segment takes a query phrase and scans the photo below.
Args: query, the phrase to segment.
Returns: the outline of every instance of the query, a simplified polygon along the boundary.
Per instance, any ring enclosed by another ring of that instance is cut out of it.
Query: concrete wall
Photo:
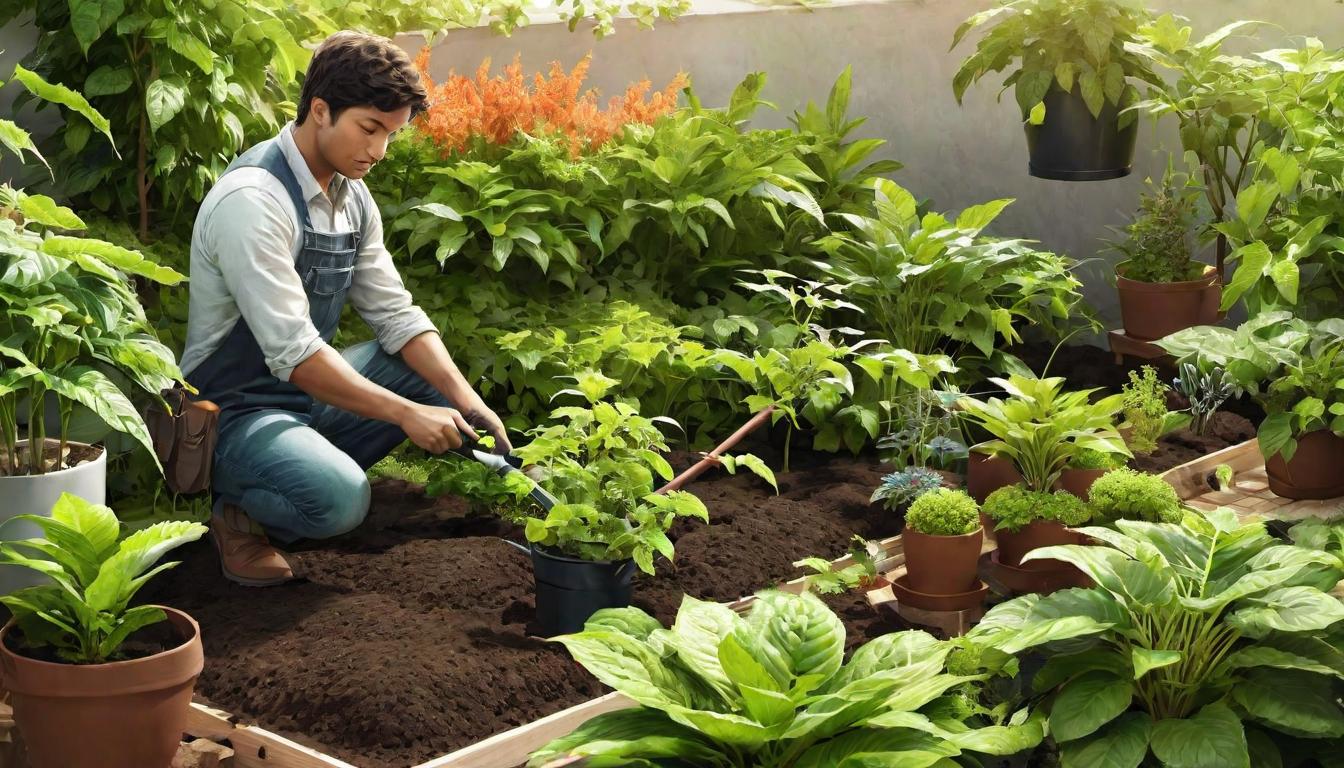
[[[944,209],[1010,196],[1018,201],[1000,218],[999,233],[1039,238],[1047,247],[1086,260],[1098,255],[1099,239],[1110,235],[1106,225],[1122,225],[1135,206],[1146,173],[1161,173],[1168,148],[1180,148],[1171,127],[1142,129],[1133,177],[1094,184],[1051,182],[1028,177],[1024,138],[1011,94],[996,104],[997,81],[986,80],[970,91],[963,106],[957,106],[951,91],[952,76],[970,46],[947,52],[955,27],[967,16],[992,4],[987,0],[898,0],[803,9],[771,9],[720,0],[720,9],[749,9],[744,12],[698,13],[644,32],[627,20],[615,35],[601,41],[558,24],[539,24],[519,31],[510,39],[494,37],[484,29],[453,31],[435,46],[431,71],[440,77],[451,69],[472,72],[487,55],[501,66],[520,53],[526,71],[534,71],[557,59],[568,66],[590,50],[595,53],[589,82],[606,94],[620,93],[629,82],[647,77],[660,87],[680,69],[691,73],[697,92],[706,104],[723,105],[743,75],[754,70],[769,74],[764,97],[780,105],[779,113],[761,112],[759,126],[784,127],[792,110],[810,100],[823,101],[833,81],[847,64],[854,68],[851,114],[870,118],[859,132],[888,140],[886,155],[906,164],[894,179]],[[1189,16],[1198,35],[1236,19],[1272,20],[1292,34],[1313,34],[1333,46],[1344,45],[1344,6],[1332,0],[1166,0],[1152,5]],[[1080,268],[1091,301],[1109,321],[1118,318],[1107,262],[1095,261]],[[402,44],[414,51],[423,41],[405,37]]]

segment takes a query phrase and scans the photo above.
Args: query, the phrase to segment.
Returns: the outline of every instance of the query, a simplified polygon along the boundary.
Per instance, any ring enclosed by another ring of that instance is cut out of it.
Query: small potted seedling
[[[1073,567],[1059,561],[1044,559],[1035,559],[1024,563],[1023,558],[1033,550],[1051,546],[1078,544],[1081,538],[1070,529],[1088,522],[1092,513],[1083,499],[1064,491],[1035,491],[1019,485],[1000,489],[990,494],[982,508],[983,513],[994,524],[998,548],[991,559],[1005,585],[1014,591],[1031,591],[1048,592],[1078,583],[1081,575]]]
[[[907,583],[911,590],[931,595],[951,595],[965,593],[975,587],[977,565],[984,539],[978,506],[970,496],[959,490],[937,489],[919,497],[907,511],[902,540],[907,570]]]
[[[1090,489],[1089,502],[1094,523],[1110,524],[1118,520],[1135,520],[1157,523],[1179,523],[1183,516],[1183,506],[1181,500],[1173,487],[1160,477],[1126,468],[1121,468],[1107,473],[1095,482]]]
[[[32,768],[142,768],[166,766],[172,761],[187,720],[195,681],[204,665],[199,626],[183,612],[159,606],[129,606],[132,598],[148,579],[178,564],[157,562],[171,549],[201,537],[208,529],[197,523],[174,521],[158,523],[118,540],[120,526],[112,510],[63,493],[48,515],[25,515],[19,518],[41,529],[47,537],[13,541],[0,545],[0,564],[31,569],[50,581],[0,597],[13,616],[0,632],[0,667]]]

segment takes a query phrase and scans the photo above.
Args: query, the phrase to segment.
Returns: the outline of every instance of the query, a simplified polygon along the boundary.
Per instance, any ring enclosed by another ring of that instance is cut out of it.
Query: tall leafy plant
[[[1344,575],[1344,565],[1337,553],[1278,543],[1259,522],[1240,524],[1232,510],[1221,509],[1206,516],[1188,512],[1179,524],[1118,520],[1112,528],[1081,528],[1080,532],[1101,542],[1101,546],[1057,546],[1033,551],[1026,559],[1052,559],[1072,563],[1093,579],[1097,587],[1021,597],[993,608],[967,639],[1014,655],[1050,643],[1053,651],[1033,679],[1034,700],[1048,710],[1050,736],[1060,744],[1063,768],[1101,765],[1140,766],[1150,754],[1164,765],[1183,768],[1284,765],[1288,754],[1328,755],[1344,736],[1344,712],[1337,703],[1339,686],[1344,677],[1344,654],[1339,643],[1344,604],[1328,592]]]
[[[116,136],[114,149],[89,140],[91,132],[81,123],[73,123],[53,141],[48,152],[60,174],[63,191],[126,220],[136,217],[141,238],[147,240],[152,224],[181,223],[191,201],[198,201],[235,155],[247,146],[274,134],[293,109],[294,86],[311,53],[303,44],[328,29],[322,19],[279,0],[182,3],[160,0],[38,2],[17,0],[0,6],[0,23],[30,11],[39,34],[35,49],[23,61],[48,79],[79,89],[112,124],[126,128]]]
[[[954,647],[918,630],[889,634],[866,643],[845,662],[845,630],[838,617],[814,595],[768,591],[759,594],[745,619],[725,606],[685,597],[670,630],[637,608],[607,609],[594,614],[581,633],[556,638],[586,669],[604,683],[633,699],[640,706],[600,715],[534,753],[529,766],[540,767],[560,757],[586,757],[593,765],[702,766],[709,768],[855,768],[872,765],[953,765],[951,758],[1011,754],[1032,748],[1044,738],[1040,719],[1022,710],[984,706],[986,682],[1004,670],[1001,666],[964,664],[946,672]]]

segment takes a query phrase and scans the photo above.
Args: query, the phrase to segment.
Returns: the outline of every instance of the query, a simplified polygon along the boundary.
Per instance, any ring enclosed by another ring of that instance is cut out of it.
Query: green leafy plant
[[[79,664],[98,664],[118,659],[118,650],[132,632],[166,619],[163,610],[152,606],[129,607],[130,600],[150,578],[177,565],[176,561],[154,566],[170,550],[201,537],[208,529],[197,522],[162,522],[118,540],[119,524],[112,510],[66,493],[56,502],[50,517],[22,514],[12,519],[27,521],[41,528],[46,537],[0,543],[0,564],[25,567],[47,576],[53,583],[23,589],[0,598],[13,615],[25,649],[51,649],[63,660]]]
[[[1070,460],[1067,468],[1083,470],[1111,470],[1123,466],[1125,462],[1124,457],[1101,451],[1090,449],[1081,450]]]
[[[881,502],[887,510],[898,511],[908,508],[915,500],[932,491],[941,487],[944,478],[935,471],[922,467],[910,466],[903,470],[885,475],[870,497],[870,503]]]
[[[807,588],[823,595],[838,594],[857,589],[872,586],[878,577],[876,561],[877,545],[856,535],[852,539],[848,554],[851,563],[842,567],[837,567],[835,563],[820,557],[807,557],[793,563],[795,568],[805,568],[811,571],[805,578]]]
[[[980,526],[979,507],[973,499],[963,491],[948,489],[936,489],[921,496],[912,503],[906,514],[905,521],[907,527],[924,534],[938,536],[957,536],[975,532]]]
[[[1031,490],[1018,484],[998,489],[989,494],[981,508],[986,517],[994,521],[996,531],[1015,532],[1036,521],[1057,522],[1069,527],[1075,527],[1090,521],[1092,513],[1083,500],[1063,490],[1051,492]]]
[[[1117,266],[1116,273],[1128,279],[1151,283],[1167,283],[1194,280],[1203,273],[1206,266],[1192,259],[1192,247],[1196,231],[1195,220],[1197,214],[1199,193],[1189,190],[1188,183],[1176,184],[1177,176],[1169,168],[1159,186],[1148,179],[1149,190],[1141,195],[1139,211],[1128,225],[1121,231],[1125,239],[1114,244],[1113,249],[1124,258]]]
[[[1251,393],[1268,414],[1258,429],[1259,447],[1266,458],[1281,454],[1288,461],[1295,453],[1299,435],[1324,428],[1344,435],[1344,390],[1338,386],[1344,379],[1344,321],[1334,318],[1312,323],[1280,311],[1256,316],[1234,330],[1209,326],[1186,329],[1157,343],[1182,361],[1202,366],[1222,366],[1230,380],[1241,390]]]
[[[434,461],[425,478],[425,494],[429,496],[451,495],[467,499],[475,512],[494,515],[515,523],[526,524],[529,495],[534,483],[522,473],[511,473],[501,476],[480,462],[460,456],[445,456]]]
[[[1157,447],[1157,440],[1163,435],[1167,425],[1169,411],[1167,407],[1166,394],[1170,388],[1162,381],[1158,379],[1156,369],[1151,366],[1143,366],[1141,372],[1129,371],[1129,383],[1122,388],[1123,401],[1122,412],[1131,431],[1126,442],[1134,453],[1144,455],[1152,453]]]
[[[1344,660],[1337,642],[1344,605],[1328,592],[1344,574],[1337,554],[1275,542],[1260,522],[1241,524],[1232,510],[1222,509],[1207,515],[1187,514],[1179,524],[1120,520],[1111,528],[1083,528],[1080,532],[1101,542],[1100,546],[1056,546],[1034,551],[1026,558],[1061,560],[1081,568],[1098,586],[1018,598],[993,608],[967,639],[1014,655],[1052,642],[1055,649],[1033,679],[1034,699],[1049,710],[1050,735],[1061,747],[1062,766],[1141,765],[1149,754],[1164,765],[1177,767],[1279,765],[1290,752],[1324,757],[1344,738],[1344,714],[1337,701]]]
[[[1191,362],[1182,362],[1179,367],[1179,376],[1173,380],[1173,385],[1188,402],[1188,408],[1191,419],[1190,429],[1197,435],[1205,436],[1214,415],[1222,404],[1236,393],[1236,386],[1221,366],[1213,366],[1203,372]]]
[[[671,480],[674,471],[660,453],[668,449],[658,424],[677,425],[667,417],[643,417],[628,403],[601,401],[605,384],[580,379],[578,388],[561,393],[586,397],[588,407],[570,406],[555,409],[551,422],[530,430],[531,442],[514,451],[525,463],[539,467],[542,485],[562,502],[541,516],[525,512],[514,519],[524,525],[527,541],[580,559],[596,561],[632,558],[642,571],[653,574],[655,554],[672,560],[675,549],[665,533],[679,517],[693,517],[709,522],[705,504],[687,491],[654,492],[654,479]],[[754,455],[744,454],[721,458],[725,470],[747,469],[774,485],[773,472]],[[516,494],[517,488],[504,489],[506,495]]]
[[[844,662],[844,625],[816,596],[767,591],[758,595],[745,619],[724,606],[685,598],[670,630],[638,609],[607,609],[596,614],[581,633],[557,638],[586,669],[604,683],[631,697],[640,707],[602,714],[533,754],[530,766],[542,766],[558,757],[589,757],[594,764],[695,765],[710,768],[857,768],[862,765],[929,765],[963,755],[1011,754],[1035,746],[1043,737],[1038,717],[1003,707],[991,711],[977,704],[985,682],[1002,668],[976,667],[956,675],[943,670],[952,646],[918,630],[889,634],[866,643]]]
[[[926,389],[916,389],[898,394],[892,403],[890,419],[892,430],[878,440],[877,447],[884,455],[884,460],[892,461],[896,466],[915,467],[932,466],[945,469],[955,460],[966,457],[967,449],[957,428],[952,410],[959,393],[937,391]]]
[[[1235,472],[1231,466],[1226,464],[1221,464],[1215,469],[1214,478],[1216,482],[1216,490],[1226,490],[1230,489],[1235,475]]]
[[[1183,515],[1183,505],[1174,488],[1159,476],[1139,472],[1126,468],[1119,468],[1109,472],[1094,482],[1090,489],[1088,498],[1094,521],[1108,524],[1120,519],[1170,523],[1178,523]]]
[[[969,86],[988,74],[1015,67],[1004,83],[1004,90],[1012,86],[1024,120],[1039,126],[1047,118],[1044,98],[1052,88],[1071,93],[1076,87],[1092,116],[1099,117],[1107,103],[1121,110],[1118,126],[1123,129],[1134,122],[1135,114],[1122,111],[1139,102],[1140,94],[1131,81],[1159,82],[1146,59],[1133,53],[1129,46],[1138,40],[1140,28],[1152,18],[1140,0],[999,0],[993,8],[975,14],[957,28],[952,45],[954,49],[969,32],[988,26],[974,53],[963,62],[952,83],[959,104]]]
[[[36,46],[23,63],[48,78],[80,89],[108,122],[126,129],[115,138],[113,151],[90,139],[91,132],[83,122],[72,123],[53,141],[49,151],[65,193],[128,221],[137,215],[140,239],[147,239],[154,223],[190,221],[191,207],[244,147],[275,134],[294,108],[291,91],[311,54],[303,43],[327,31],[329,22],[280,0],[180,4],[162,0],[129,0],[113,3],[85,0],[55,3],[20,0],[0,8],[0,22],[30,11],[39,33]]]
[[[1090,395],[1097,390],[1063,392],[1064,378],[1058,377],[1042,379],[1013,375],[1007,379],[995,378],[990,380],[1011,395],[1008,399],[990,398],[983,401],[966,395],[959,401],[963,418],[991,434],[993,439],[979,446],[984,452],[1011,460],[1022,475],[1028,490],[1048,491],[1061,474],[1082,451],[1090,449],[1114,455],[1130,456],[1114,426],[1115,418],[1123,404],[1123,395],[1110,395],[1091,403]]]
[[[818,239],[815,246],[830,258],[829,272],[846,287],[846,299],[859,306],[877,335],[895,347],[917,354],[948,354],[968,376],[987,367],[999,369],[1013,362],[996,350],[999,344],[1020,342],[1019,326],[1033,326],[1052,336],[1062,336],[1071,323],[1088,316],[1068,258],[1033,248],[1030,241],[984,237],[982,233],[1013,200],[999,200],[965,209],[953,221],[939,213],[920,214],[915,196],[895,183],[881,178],[873,183],[871,212],[839,214],[836,218],[849,227]],[[982,357],[984,365],[974,364],[968,356],[973,352]]]

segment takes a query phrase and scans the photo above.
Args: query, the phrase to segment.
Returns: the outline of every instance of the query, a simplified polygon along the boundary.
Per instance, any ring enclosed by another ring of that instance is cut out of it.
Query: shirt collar
[[[323,196],[323,192],[302,155],[293,136],[295,125],[291,120],[280,132],[279,139],[282,152],[297,180],[305,200],[310,203],[316,198]],[[339,173],[335,173],[330,187],[332,206],[339,208],[343,203],[348,187],[347,179]]]

